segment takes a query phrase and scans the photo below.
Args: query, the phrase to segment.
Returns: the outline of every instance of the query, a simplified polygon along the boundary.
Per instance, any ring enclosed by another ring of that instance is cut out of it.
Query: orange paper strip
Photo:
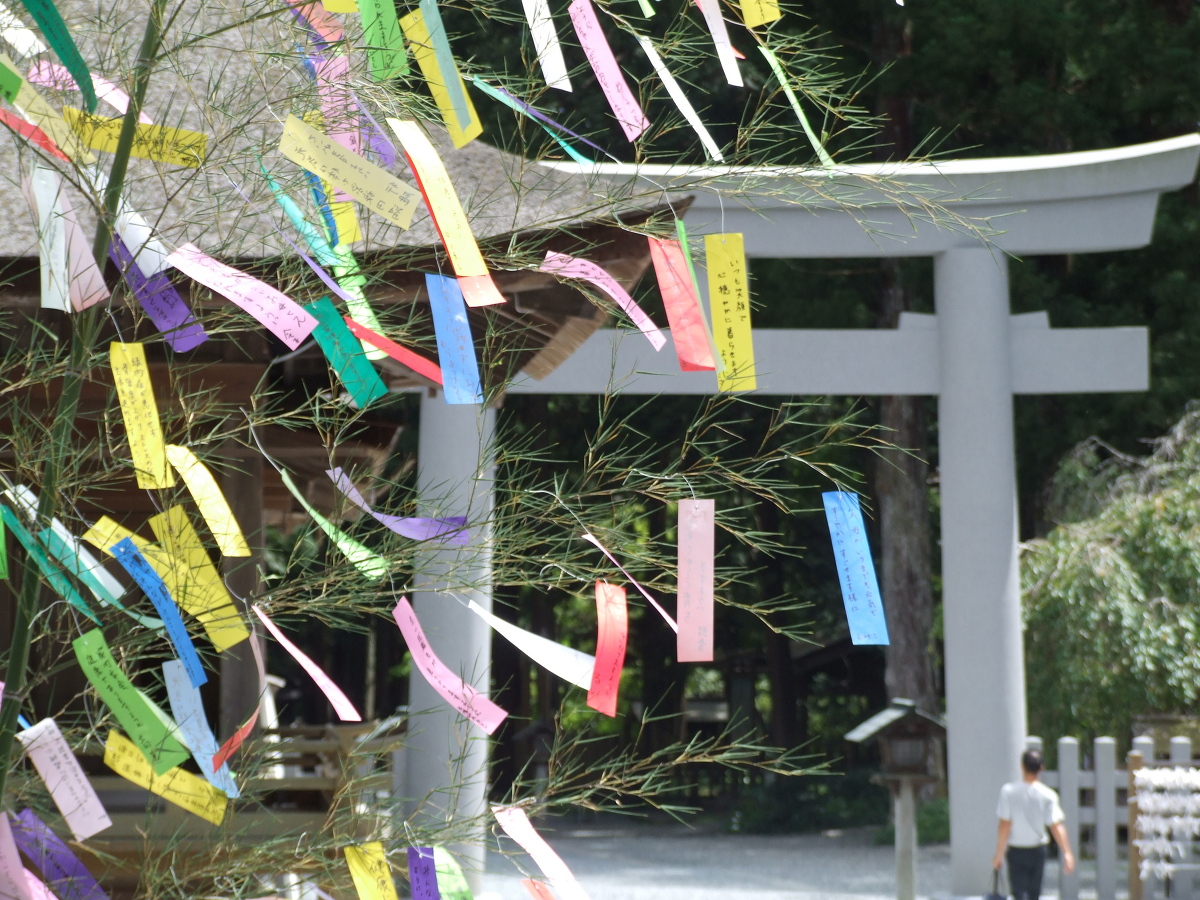
[[[251,716],[221,747],[219,751],[213,758],[212,771],[217,772],[221,767],[236,751],[250,734],[255,726],[262,706],[256,706]]]
[[[627,602],[624,588],[597,580],[595,587],[598,627],[595,667],[587,701],[588,706],[611,717],[616,715],[617,700],[627,641]]]
[[[715,514],[715,500],[679,500],[678,509],[678,593],[677,613],[679,629],[677,637],[677,661],[682,662],[704,662],[713,661],[714,550]]]
[[[715,371],[716,366],[708,339],[699,300],[679,241],[648,238],[651,256],[680,365],[682,371]]]

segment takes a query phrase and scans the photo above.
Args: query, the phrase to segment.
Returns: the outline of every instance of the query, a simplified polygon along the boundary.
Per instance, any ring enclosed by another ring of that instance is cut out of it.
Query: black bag
[[[984,895],[984,900],[1008,900],[1007,888],[1002,894],[1000,890],[1002,879],[1001,869],[993,869],[992,888],[991,892]]]

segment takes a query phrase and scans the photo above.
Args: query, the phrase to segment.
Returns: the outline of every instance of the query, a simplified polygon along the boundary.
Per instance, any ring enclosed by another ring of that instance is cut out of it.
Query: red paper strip
[[[27,122],[6,110],[0,109],[0,123],[11,129],[24,138],[35,142],[49,153],[59,159],[70,162],[70,158],[61,151],[49,136],[38,127]]]
[[[344,317],[349,328],[356,337],[373,345],[415,372],[435,382],[439,385],[443,385],[442,371],[438,365],[403,347],[348,317]]]
[[[714,555],[715,500],[680,500],[678,507],[678,591],[677,613],[679,628],[677,639],[677,661],[682,662],[705,662],[713,660]]]
[[[709,343],[701,308],[680,242],[675,240],[663,240],[650,237],[649,242],[651,256],[680,365],[682,371],[715,371],[715,364]]]
[[[221,767],[236,751],[250,734],[255,726],[261,707],[256,706],[251,716],[221,747],[219,751],[213,758],[213,772],[216,773]]]
[[[626,571],[602,543],[593,535],[585,531],[582,537],[598,548],[625,576],[651,605],[664,619],[677,634],[679,630],[677,623],[655,599],[648,593],[644,587]]]
[[[525,887],[535,900],[557,900],[547,884],[531,879],[522,879],[521,884]]]
[[[597,580],[595,587],[598,629],[595,666],[587,701],[588,706],[610,717],[616,716],[617,700],[628,635],[626,593],[624,588]]]

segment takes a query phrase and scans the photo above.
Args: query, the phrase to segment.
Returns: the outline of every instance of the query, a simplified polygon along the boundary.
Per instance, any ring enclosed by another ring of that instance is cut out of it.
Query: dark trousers
[[[1046,845],[1033,847],[1019,847],[1011,846],[1007,848],[1006,855],[1011,893],[1015,900],[1039,900],[1046,857]]]

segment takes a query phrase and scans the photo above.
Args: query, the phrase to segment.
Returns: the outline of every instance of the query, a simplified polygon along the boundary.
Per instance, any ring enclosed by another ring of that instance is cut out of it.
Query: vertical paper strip
[[[31,15],[54,51],[73,77],[83,97],[89,112],[94,112],[97,106],[97,98],[92,82],[90,71],[72,37],[61,15],[51,0],[21,0],[22,4]]]
[[[739,0],[743,18],[743,24],[748,28],[754,28],[777,20],[783,16],[777,0]]]
[[[361,130],[357,104],[353,98],[349,83],[349,56],[339,54],[331,57],[313,57],[313,68],[324,122],[329,136],[351,152],[361,155]],[[349,198],[344,194],[333,198],[341,202]]]
[[[610,717],[615,716],[628,635],[626,591],[622,587],[598,581],[594,584],[597,612],[597,635],[595,667],[586,705]]]
[[[110,363],[117,392],[133,465],[136,471],[138,488],[156,489],[173,487],[175,483],[174,475],[168,466],[160,421],[143,345],[136,342],[127,343],[113,342],[110,346]]]
[[[8,900],[36,900],[24,875],[25,871],[22,865],[8,816],[0,813],[0,895]]]
[[[460,128],[465,130],[472,117],[473,111],[470,107],[462,77],[455,77],[458,71],[438,5],[437,0],[419,0],[418,7],[430,38],[430,43],[436,58],[438,68],[444,77],[443,83],[453,107]]]
[[[743,82],[721,9],[719,0],[695,0],[701,10],[713,40],[719,61],[725,74],[728,83],[742,88]]]
[[[215,772],[225,765],[227,761],[253,732],[262,709],[261,699],[245,723],[238,727],[233,735],[220,747],[211,764],[212,771]]]
[[[191,685],[184,667],[178,660],[170,660],[163,663],[162,670],[172,714],[188,744],[198,768],[207,781],[230,797],[236,798],[241,794],[227,765],[214,766],[214,758],[220,749],[207,719],[199,690]]]
[[[359,900],[399,900],[385,850],[381,842],[369,842],[359,845],[346,846],[343,850]]]
[[[590,900],[589,896],[571,872],[567,865],[533,827],[523,809],[519,807],[493,807],[493,814],[505,833],[522,847],[534,861],[562,900]]]
[[[628,140],[633,143],[650,125],[622,74],[601,27],[591,0],[572,0],[569,11],[577,36],[614,115]]]
[[[348,698],[324,671],[285,636],[264,611],[257,606],[252,606],[253,611],[272,635],[312,678],[322,692],[330,702],[341,721],[362,721],[362,718]]]
[[[363,31],[372,78],[376,82],[386,81],[409,73],[409,65],[403,42],[394,0],[358,0],[358,7],[362,17]]]
[[[114,772],[146,790],[217,826],[223,821],[227,806],[227,798],[224,793],[198,776],[178,768],[172,768],[163,773],[156,773],[137,746],[116,731],[110,731],[105,746],[104,762]]]
[[[70,312],[69,281],[67,270],[67,242],[65,218],[62,203],[62,181],[57,172],[36,164],[26,184],[26,193],[38,220],[38,243],[41,299],[40,308]]]
[[[307,305],[305,309],[316,318],[319,324],[313,331],[313,336],[320,346],[327,360],[358,408],[364,408],[388,395],[388,389],[364,353],[360,344],[328,297],[324,297]]]
[[[570,92],[572,88],[555,25],[553,21],[547,0],[522,0],[523,10],[531,32],[539,64],[544,78],[550,87]]]
[[[109,298],[110,294],[99,267],[93,255],[90,241],[86,238],[77,218],[69,198],[65,193],[60,197],[67,248],[67,273],[71,306],[77,312]]]
[[[757,384],[746,260],[742,235],[738,233],[705,235],[706,266],[714,337],[724,365],[718,374],[718,388],[722,391],[748,391],[757,389]]]
[[[439,354],[439,360],[444,382],[444,396],[448,404],[480,404],[484,400],[476,357],[464,300],[458,281],[443,275],[426,274],[426,284],[430,302]]]
[[[55,721],[51,718],[47,718],[16,734],[45,785],[48,792],[77,841],[83,841],[111,826],[112,822],[99,798]]]
[[[460,120],[450,90],[451,81],[456,81],[461,86],[462,79],[455,65],[449,72],[442,71],[432,33],[433,26],[425,20],[422,10],[418,7],[400,20],[401,26],[449,132],[452,142],[456,148],[461,148],[483,132],[482,124],[469,97],[464,93],[468,114],[467,121]],[[448,53],[448,44],[441,55]]]
[[[494,703],[483,693],[476,689],[450,670],[433,651],[409,601],[402,596],[393,611],[393,616],[408,646],[413,663],[429,683],[431,687],[462,715],[490,735],[495,731],[507,716],[507,712]]]
[[[873,561],[870,552],[858,495],[839,491],[822,493],[852,641],[856,645],[889,645],[889,637]]]
[[[658,352],[665,344],[666,338],[649,317],[621,286],[605,270],[595,263],[552,251],[548,251],[540,269],[562,278],[572,278],[587,281],[604,291],[630,318]]]
[[[176,445],[166,445],[166,454],[169,462],[186,484],[222,555],[229,557],[249,557],[251,552],[227,501],[210,471],[189,448]]]
[[[532,879],[522,879],[521,883],[535,900],[557,900],[548,885],[542,882]]]
[[[453,267],[468,306],[475,307],[505,303],[504,298],[493,283],[465,213],[442,161],[417,122],[388,118],[387,122],[400,141],[410,166]]]
[[[65,843],[31,810],[27,808],[14,817],[9,815],[13,838],[19,847],[38,869],[54,893],[62,900],[109,900],[108,896],[95,879]]]
[[[472,892],[461,867],[453,855],[441,846],[433,847],[438,889],[444,900],[474,900]]]
[[[685,499],[678,502],[678,592],[677,615],[679,629],[677,637],[677,661],[682,662],[705,662],[713,660],[714,638],[713,630],[715,527],[715,501],[710,499]]]
[[[114,233],[110,247],[110,256],[137,300],[170,347],[177,352],[183,352],[193,349],[208,339],[208,335],[201,324],[196,320],[167,275],[161,272],[147,277],[138,266],[123,239]]]
[[[697,135],[705,152],[710,159],[717,162],[723,162],[725,157],[682,90],[677,81],[668,69],[651,41],[643,35],[635,34],[639,44],[676,106]]]
[[[680,242],[652,238],[648,239],[657,280],[667,315],[675,348],[682,371],[714,371],[716,366],[709,344],[699,299],[695,292]]]
[[[411,900],[441,900],[434,850],[432,847],[408,847],[407,852]]]

